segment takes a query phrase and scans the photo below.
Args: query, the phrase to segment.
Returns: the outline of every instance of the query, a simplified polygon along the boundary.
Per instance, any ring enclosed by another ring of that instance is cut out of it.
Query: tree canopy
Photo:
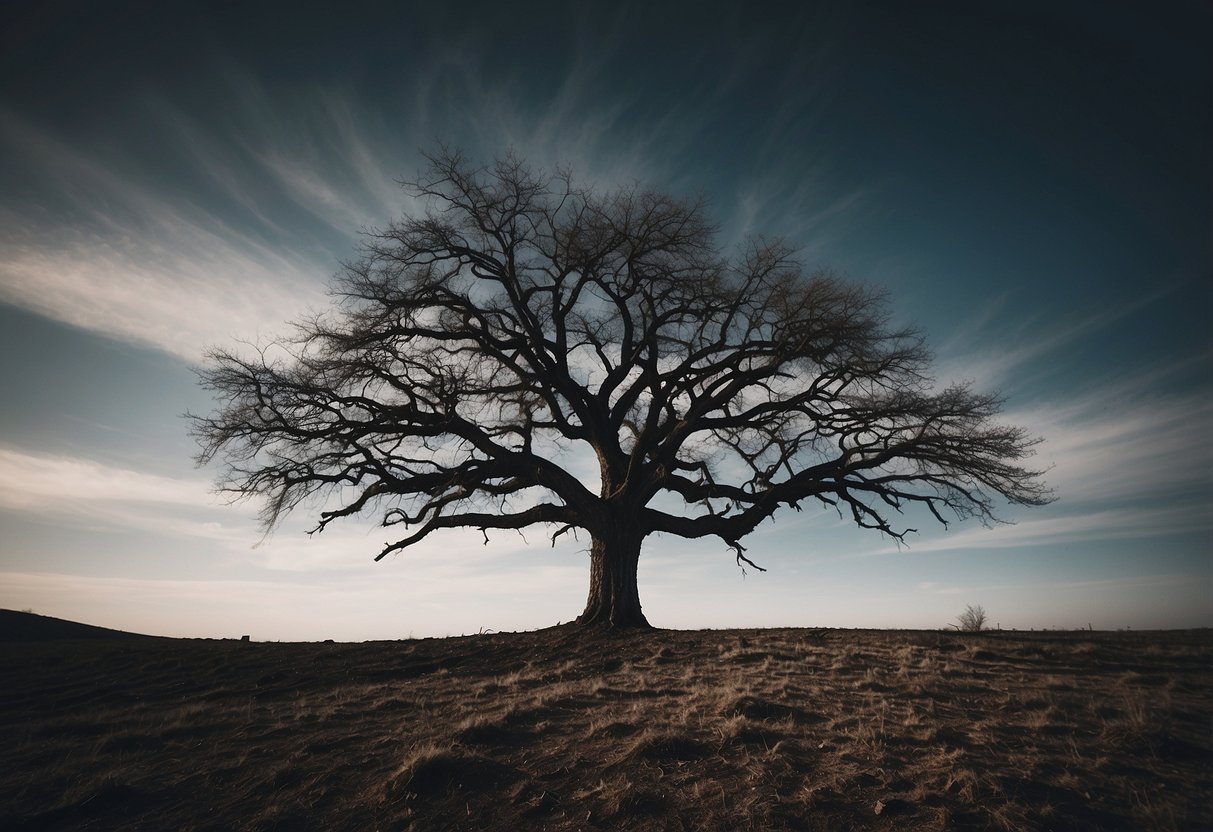
[[[514,529],[546,524],[553,538],[578,529],[590,536],[591,587],[582,623],[643,627],[636,577],[642,541],[653,532],[720,540],[741,563],[755,566],[740,541],[778,510],[814,500],[899,541],[914,530],[898,523],[904,510],[919,505],[941,523],[972,517],[992,523],[999,502],[1039,506],[1051,498],[1037,471],[1023,465],[1037,442],[1020,427],[998,423],[1002,399],[958,384],[939,388],[930,374],[930,356],[918,332],[892,325],[884,292],[822,271],[806,271],[783,242],[756,238],[733,252],[721,252],[705,205],[635,186],[602,192],[579,187],[567,171],[542,172],[511,156],[478,168],[454,151],[433,154],[427,175],[408,186],[425,209],[366,235],[360,257],[342,267],[333,286],[334,308],[297,325],[296,336],[249,353],[217,349],[200,375],[221,402],[212,415],[193,418],[202,464],[222,460],[221,490],[262,500],[265,529],[312,497],[327,496],[337,504],[318,514],[314,531],[346,516],[371,513],[395,534],[376,559],[420,543],[439,528]],[[591,451],[598,475],[575,462]]]

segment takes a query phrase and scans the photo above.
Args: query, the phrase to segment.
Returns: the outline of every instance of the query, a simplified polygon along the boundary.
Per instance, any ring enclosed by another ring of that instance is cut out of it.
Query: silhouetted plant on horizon
[[[202,464],[222,459],[221,491],[262,499],[265,530],[311,496],[337,497],[340,507],[320,512],[314,532],[339,518],[374,510],[383,526],[402,530],[375,559],[410,547],[443,528],[512,529],[546,524],[553,539],[578,528],[590,535],[590,592],[580,623],[647,627],[636,587],[642,541],[653,533],[720,540],[740,563],[755,567],[740,541],[780,508],[815,500],[899,541],[914,530],[892,522],[907,506],[922,506],[942,524],[950,517],[995,521],[995,499],[1036,506],[1051,499],[1037,472],[1020,465],[1036,443],[1022,428],[996,423],[1002,400],[960,384],[935,390],[921,336],[890,325],[883,291],[802,269],[784,243],[760,238],[722,255],[703,205],[635,187],[601,193],[577,187],[568,172],[545,174],[510,156],[482,169],[446,150],[432,156],[427,176],[408,187],[429,209],[367,234],[361,258],[344,266],[334,284],[335,309],[297,326],[297,338],[267,346],[251,357],[218,349],[201,375],[222,405],[209,417],[192,417]],[[577,468],[579,449],[592,456],[596,477]]]
[[[953,626],[962,631],[971,632],[979,632],[986,629],[987,614],[981,605],[967,605],[965,611],[960,614],[957,618],[957,624]]]

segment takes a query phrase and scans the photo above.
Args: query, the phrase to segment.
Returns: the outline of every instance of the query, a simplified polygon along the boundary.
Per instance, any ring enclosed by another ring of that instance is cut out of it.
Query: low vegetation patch
[[[1213,638],[1208,631],[1153,633],[894,632],[821,630],[659,631],[613,635],[558,628],[538,632],[359,644],[303,644],[164,639],[8,640],[1,651],[0,829],[548,829],[773,830],[858,829],[1190,829],[1207,827],[1213,792]]]

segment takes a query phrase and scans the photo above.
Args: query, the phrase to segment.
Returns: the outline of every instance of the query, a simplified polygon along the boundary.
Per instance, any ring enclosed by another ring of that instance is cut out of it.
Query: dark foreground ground
[[[719,830],[844,829],[1164,830],[1213,828],[1213,635],[1208,631],[1149,633],[961,633],[811,630],[656,632],[625,636],[592,636],[561,628],[531,633],[359,644],[300,644],[130,638],[43,638],[13,629],[0,636],[0,829],[290,829],[603,829]]]

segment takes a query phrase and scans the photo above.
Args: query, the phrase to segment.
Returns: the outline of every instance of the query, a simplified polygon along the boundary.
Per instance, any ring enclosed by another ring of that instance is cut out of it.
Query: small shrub
[[[462,789],[474,792],[516,780],[518,775],[507,766],[479,754],[466,752],[456,748],[427,744],[414,751],[386,784],[386,793],[389,798],[406,797],[410,794],[435,796],[452,789]]]
[[[979,632],[986,629],[987,614],[981,605],[968,605],[965,610],[957,618],[958,622],[957,629],[967,632]]]
[[[651,730],[647,732],[634,743],[626,754],[626,759],[662,762],[685,762],[707,757],[712,753],[712,749],[705,743],[695,738],[671,732]]]

